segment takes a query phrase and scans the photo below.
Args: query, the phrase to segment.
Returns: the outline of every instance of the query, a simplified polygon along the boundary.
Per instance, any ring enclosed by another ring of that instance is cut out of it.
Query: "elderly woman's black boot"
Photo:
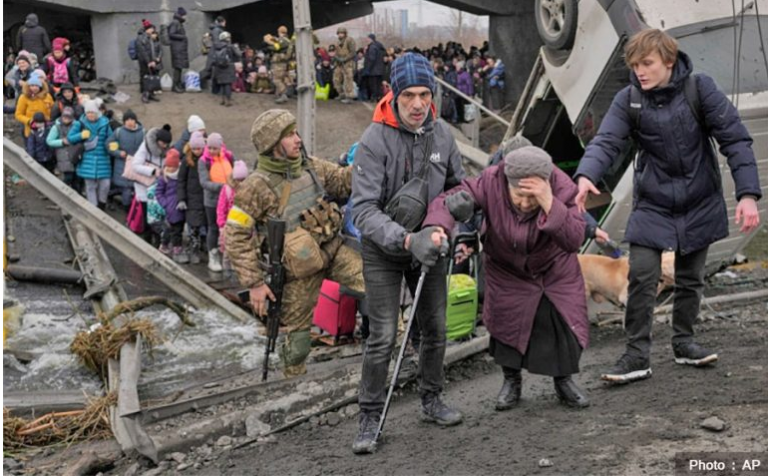
[[[581,409],[589,406],[590,404],[588,397],[576,384],[572,379],[570,375],[563,377],[554,377],[555,390],[561,402],[569,407]]]
[[[522,377],[520,369],[515,369],[507,367],[503,367],[504,377],[504,381],[501,389],[498,395],[495,409],[498,411],[502,411],[510,409],[517,405],[520,401],[522,384]]]

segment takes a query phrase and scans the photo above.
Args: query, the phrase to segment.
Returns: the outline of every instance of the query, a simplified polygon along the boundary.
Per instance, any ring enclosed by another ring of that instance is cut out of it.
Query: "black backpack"
[[[716,144],[710,133],[710,129],[707,125],[702,109],[696,78],[692,73],[686,79],[684,83],[683,88],[685,99],[695,119],[705,134],[712,149],[716,174],[720,178],[720,171]],[[641,91],[635,86],[631,84],[630,89],[629,112],[632,130],[631,135],[639,155],[642,150],[637,134],[640,127],[640,115],[642,107]],[[634,167],[637,168],[636,162]]]
[[[229,52],[229,47],[225,47],[220,49],[215,52],[214,57],[214,64],[219,68],[224,69],[229,67],[231,63],[231,60]]]
[[[696,120],[705,132],[707,136],[710,136],[709,129],[706,124],[704,116],[701,110],[701,104],[696,79],[694,75],[689,75],[686,79],[683,86],[685,98]],[[637,143],[635,135],[640,127],[640,115],[642,107],[641,92],[636,86],[630,85],[629,113],[633,133],[633,137]]]

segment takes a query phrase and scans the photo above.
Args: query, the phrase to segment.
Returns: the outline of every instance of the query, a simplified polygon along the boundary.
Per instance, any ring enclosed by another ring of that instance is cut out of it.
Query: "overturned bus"
[[[517,108],[508,134],[520,133],[550,153],[560,168],[571,174],[575,172],[586,146],[595,135],[617,92],[629,84],[629,71],[624,62],[623,49],[628,38],[644,28],[660,28],[675,37],[694,63],[694,73],[702,72],[710,75],[738,109],[744,123],[755,141],[753,145],[764,195],[768,185],[768,61],[765,50],[768,31],[768,0],[756,0],[740,10],[730,2],[700,2],[696,0],[665,1],[657,0],[591,0],[554,2],[536,0],[536,18],[538,30],[544,43]],[[616,242],[622,240],[632,206],[632,163],[637,151],[629,140],[615,165],[598,185],[602,195],[590,197],[587,208]],[[722,173],[730,227],[729,237],[711,245],[706,270],[713,272],[731,263],[735,254],[740,252],[758,230],[742,235],[735,223],[736,198],[730,173]],[[719,166],[722,172],[728,172],[725,157],[719,154]],[[596,243],[590,242],[583,247],[585,252],[597,252]],[[761,206],[761,224],[768,218],[765,207]]]

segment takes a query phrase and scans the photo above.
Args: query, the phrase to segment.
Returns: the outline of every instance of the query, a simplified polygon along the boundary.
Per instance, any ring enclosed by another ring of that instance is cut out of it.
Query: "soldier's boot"
[[[283,364],[283,372],[286,377],[292,377],[302,375],[306,373],[306,360],[310,352],[311,348],[310,329],[291,332],[287,334],[280,350],[280,357]]]
[[[306,363],[302,363],[294,366],[285,366],[283,370],[283,375],[287,378],[295,377],[303,375],[307,373]]]
[[[288,98],[286,94],[284,93],[280,95],[275,101],[276,104],[283,104],[287,102],[288,102]]]

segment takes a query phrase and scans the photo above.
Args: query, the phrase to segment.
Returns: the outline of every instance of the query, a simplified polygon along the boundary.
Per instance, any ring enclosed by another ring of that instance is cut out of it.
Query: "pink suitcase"
[[[357,301],[351,296],[341,294],[340,289],[340,284],[336,282],[328,280],[324,280],[322,284],[320,294],[314,312],[313,324],[337,339],[341,336],[353,334],[355,328],[356,322]]]

